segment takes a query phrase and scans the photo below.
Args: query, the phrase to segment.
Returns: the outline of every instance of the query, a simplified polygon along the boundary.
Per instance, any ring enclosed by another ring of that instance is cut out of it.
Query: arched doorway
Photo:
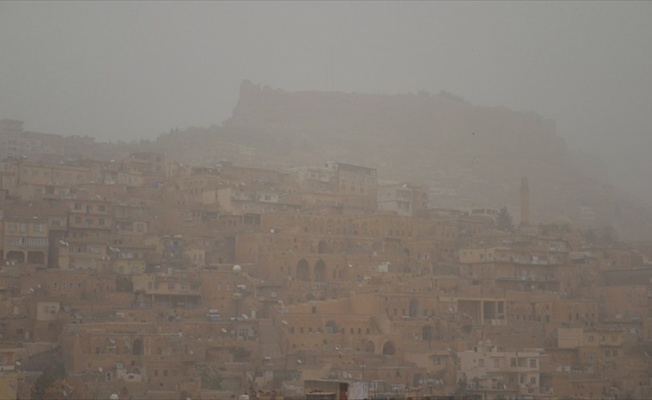
[[[296,279],[300,281],[309,281],[310,279],[310,268],[308,262],[304,259],[303,259],[298,262],[296,270]]]
[[[384,355],[395,355],[396,353],[396,349],[394,344],[390,341],[386,342],[385,342],[383,346],[382,353]]]
[[[330,334],[335,334],[338,332],[338,328],[336,323],[333,321],[331,320],[327,322],[325,326],[325,333]]]
[[[16,262],[14,263],[23,264],[25,261],[25,254],[21,251],[9,251],[6,257],[7,261]]]
[[[318,260],[315,264],[315,281],[320,282],[324,282],[327,280],[326,269],[326,265],[324,261],[322,260]]]

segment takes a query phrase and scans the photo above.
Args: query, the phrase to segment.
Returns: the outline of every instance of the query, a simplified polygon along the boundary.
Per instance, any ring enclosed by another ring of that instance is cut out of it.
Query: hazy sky
[[[652,148],[652,2],[579,2],[324,2],[196,2],[0,2],[0,118],[24,119],[28,130],[92,136],[104,141],[111,139],[153,138],[171,128],[219,124],[229,116],[237,101],[239,83],[244,79],[289,90],[332,89],[350,92],[393,93],[447,90],[479,105],[503,105],[512,109],[533,111],[556,120],[559,132],[573,148],[605,154],[614,164],[627,157],[628,169],[652,168],[649,154]]]

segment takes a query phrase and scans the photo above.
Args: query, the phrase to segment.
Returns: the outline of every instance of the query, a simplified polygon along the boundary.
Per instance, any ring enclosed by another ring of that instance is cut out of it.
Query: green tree
[[[457,386],[455,391],[455,395],[460,396],[465,396],[468,391],[467,387],[468,383],[468,381],[466,375],[467,374],[463,374],[462,377],[459,378],[457,382]]]
[[[512,232],[514,228],[512,222],[512,218],[506,207],[502,207],[500,211],[496,223],[497,229],[503,231]]]
[[[223,383],[222,372],[217,364],[204,363],[200,363],[196,366],[199,375],[201,379],[202,387],[203,389],[214,390],[223,390],[222,381]]]
[[[47,398],[46,395],[52,396],[56,393],[55,389],[60,387],[60,384],[63,380],[65,376],[65,369],[62,362],[54,362],[47,365],[42,374],[37,378],[32,387],[32,398],[37,399],[43,399]]]

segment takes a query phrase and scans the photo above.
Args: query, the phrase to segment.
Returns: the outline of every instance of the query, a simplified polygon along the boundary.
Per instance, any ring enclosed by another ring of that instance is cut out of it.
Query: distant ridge
[[[337,161],[377,168],[380,179],[402,181],[430,186],[434,191],[449,196],[433,206],[463,208],[480,207],[507,208],[514,217],[519,214],[519,185],[522,177],[527,176],[530,188],[530,214],[533,222],[571,222],[583,228],[613,226],[626,237],[636,238],[651,230],[647,212],[608,184],[604,171],[597,163],[573,153],[557,133],[554,121],[532,112],[513,111],[506,108],[477,106],[447,92],[388,95],[313,91],[291,92],[243,81],[240,88],[240,96],[231,116],[220,127],[192,128],[163,135],[152,145],[175,159],[190,162],[207,162],[228,159],[253,166],[272,168],[306,165],[321,165],[327,161]],[[594,219],[586,220],[587,209]]]
[[[528,176],[538,194],[555,191],[557,196],[546,200],[549,218],[577,210],[578,206],[567,202],[577,184],[575,174],[569,163],[570,153],[564,141],[556,134],[554,122],[534,113],[512,111],[502,107],[478,107],[446,92],[432,95],[428,93],[387,95],[313,91],[289,92],[245,81],[241,84],[239,101],[231,116],[224,124],[225,129],[240,133],[254,146],[258,143],[261,152],[279,152],[295,163],[317,163],[327,160],[339,160],[378,168],[380,175],[392,179],[456,185],[460,196],[466,198],[468,204],[498,207],[505,205],[517,206],[517,187],[521,176]],[[543,208],[532,207],[543,214]]]

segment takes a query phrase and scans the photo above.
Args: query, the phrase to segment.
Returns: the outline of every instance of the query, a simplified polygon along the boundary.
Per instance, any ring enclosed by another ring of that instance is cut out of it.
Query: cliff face
[[[456,191],[460,206],[483,205],[497,207],[510,206],[513,214],[518,214],[518,186],[521,176],[527,176],[531,184],[532,216],[549,219],[564,215],[573,218],[579,207],[577,189],[586,184],[573,170],[569,151],[563,140],[556,134],[554,122],[533,113],[517,112],[500,107],[482,107],[473,105],[445,92],[435,95],[428,94],[382,95],[333,92],[288,92],[258,85],[246,81],[241,84],[240,98],[231,118],[224,122],[224,128],[256,148],[259,157],[278,155],[289,164],[317,164],[331,159],[378,168],[380,177],[429,184]]]
[[[340,140],[349,141],[356,139],[395,142],[405,147],[430,145],[451,150],[480,149],[489,154],[519,156],[547,162],[559,162],[567,151],[565,144],[555,132],[554,122],[532,113],[517,112],[497,107],[490,108],[474,106],[450,94],[382,95],[333,92],[289,92],[253,84],[247,80],[241,84],[240,98],[231,118],[225,124],[270,133],[277,129],[298,133],[302,137],[309,137],[314,133],[327,136],[314,138],[322,141],[343,144]]]

